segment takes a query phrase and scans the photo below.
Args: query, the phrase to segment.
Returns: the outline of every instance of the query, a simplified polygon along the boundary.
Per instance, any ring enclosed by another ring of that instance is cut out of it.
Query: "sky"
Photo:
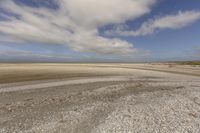
[[[158,61],[200,60],[200,0],[0,0],[0,62],[16,62],[20,61],[39,62],[135,62]]]

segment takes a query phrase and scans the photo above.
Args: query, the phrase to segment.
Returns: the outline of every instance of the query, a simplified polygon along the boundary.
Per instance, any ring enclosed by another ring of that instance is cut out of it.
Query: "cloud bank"
[[[79,52],[86,52],[99,54],[103,54],[122,55],[122,56],[135,54],[137,50],[131,43],[125,41],[118,38],[109,38],[103,37],[99,35],[99,28],[106,25],[111,24],[118,24],[123,23],[130,19],[132,20],[137,18],[147,13],[149,13],[151,8],[156,1],[154,0],[88,0],[62,0],[54,1],[57,8],[48,8],[48,6],[43,6],[35,7],[26,5],[22,3],[17,3],[12,0],[0,0],[0,34],[1,42],[8,42],[9,40],[19,42],[33,42],[37,43],[58,44],[62,44],[67,46],[72,50]],[[148,25],[146,29],[151,29]]]
[[[105,34],[111,35],[128,36],[143,36],[155,33],[155,31],[165,29],[177,29],[185,27],[192,24],[193,23],[200,19],[200,11],[186,11],[184,12],[180,11],[176,14],[168,15],[149,20],[148,21],[143,23],[139,29],[135,31],[126,30],[120,27],[117,28],[113,30],[105,32],[107,33]]]

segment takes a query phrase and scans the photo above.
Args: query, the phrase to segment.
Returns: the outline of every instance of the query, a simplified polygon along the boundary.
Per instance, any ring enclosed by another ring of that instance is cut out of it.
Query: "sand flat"
[[[0,132],[23,132],[31,133],[37,132],[52,133],[57,132],[61,133],[70,132],[79,133],[86,132],[84,133],[92,132],[96,133],[109,132],[160,132],[164,133],[171,132],[200,132],[200,71],[199,67],[175,65],[161,64],[0,64]]]

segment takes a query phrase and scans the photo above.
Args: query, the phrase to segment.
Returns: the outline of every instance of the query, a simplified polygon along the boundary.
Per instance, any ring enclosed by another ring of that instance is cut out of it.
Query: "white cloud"
[[[8,15],[4,13],[0,14],[2,17],[6,17],[6,21],[0,21],[0,34],[6,35],[6,39],[2,41],[10,40],[8,38],[20,41],[36,42],[40,43],[55,44],[62,44],[66,45],[70,48],[75,51],[82,52],[91,52],[101,54],[126,55],[130,54],[134,54],[137,50],[132,46],[134,45],[120,39],[111,39],[99,36],[98,29],[100,27],[109,24],[115,24],[122,23],[130,19],[134,19],[143,15],[149,12],[151,7],[155,2],[155,0],[83,0],[61,0],[57,1],[58,9],[51,9],[44,7],[36,8],[24,5],[18,5],[11,0],[0,0],[0,8],[13,15]]]
[[[18,55],[20,55],[21,57],[21,55],[25,56],[30,53],[26,51],[25,51],[12,48],[3,46],[4,47],[0,47],[0,55],[1,57],[4,56]]]
[[[122,28],[116,28],[116,29],[111,31],[107,31],[106,33],[112,35],[110,34],[115,34],[123,36],[142,36],[152,34],[157,30],[168,29],[176,29],[188,26],[200,19],[200,12],[198,11],[187,11],[183,12],[181,11],[176,14],[171,15],[167,15],[162,17],[155,18],[154,20],[150,20],[142,24],[142,25],[139,29],[135,31],[125,30]]]
[[[11,59],[16,59],[16,57],[19,58],[17,57],[22,58],[33,58],[48,59],[55,59],[53,58],[62,59],[71,59],[72,57],[64,55],[58,53],[57,55],[53,54],[52,55],[50,50],[49,52],[49,54],[46,50],[45,53],[35,53],[31,51],[18,49],[16,48],[10,47],[3,45],[1,46],[0,44],[0,62],[2,58],[3,60],[5,56],[6,57],[8,58],[9,57]]]
[[[83,0],[61,0],[62,8],[66,13],[67,11],[69,15],[72,19],[73,20],[80,25],[89,26],[89,27],[93,26],[97,27],[102,25],[114,23],[120,23],[124,22],[129,19],[134,19],[149,12],[150,10],[151,5],[156,1],[154,0]]]

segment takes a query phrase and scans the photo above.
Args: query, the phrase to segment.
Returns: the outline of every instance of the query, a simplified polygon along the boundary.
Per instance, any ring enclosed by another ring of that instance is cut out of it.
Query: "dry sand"
[[[195,133],[200,132],[200,67],[185,66],[181,65],[153,64],[0,64],[0,133],[11,133],[15,132],[30,133],[87,133],[91,132],[96,133],[121,132],[125,133],[129,132],[154,133],[167,133],[171,132],[184,133]]]

